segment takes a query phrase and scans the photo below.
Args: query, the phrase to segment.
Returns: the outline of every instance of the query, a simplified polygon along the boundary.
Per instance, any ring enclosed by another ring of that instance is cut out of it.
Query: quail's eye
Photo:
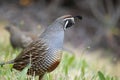
[[[65,23],[65,28],[67,28],[71,27],[74,23],[72,20],[66,20]]]

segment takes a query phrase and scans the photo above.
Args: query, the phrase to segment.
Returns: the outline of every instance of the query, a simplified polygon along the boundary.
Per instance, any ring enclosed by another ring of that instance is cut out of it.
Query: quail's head
[[[56,40],[58,37],[60,38],[63,38],[64,37],[64,32],[67,28],[72,27],[75,24],[75,21],[76,19],[82,19],[82,17],[80,16],[65,15],[58,18],[51,25],[46,28],[45,31],[42,33],[42,35],[40,36],[41,37],[43,38],[43,37],[46,38],[47,37],[53,38],[53,35]],[[52,36],[52,37],[51,37]],[[59,37],[60,36],[60,37]],[[59,40],[60,40],[60,39]]]
[[[66,15],[62,16],[56,19],[56,21],[62,24],[63,26],[64,31],[65,30],[70,27],[74,25],[75,23],[75,19],[82,19],[82,16],[75,16],[69,15]]]

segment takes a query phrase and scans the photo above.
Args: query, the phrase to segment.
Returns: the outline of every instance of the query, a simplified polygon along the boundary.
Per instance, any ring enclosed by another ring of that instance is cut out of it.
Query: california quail
[[[34,34],[29,32],[22,31],[18,28],[12,25],[9,25],[4,28],[10,33],[10,41],[13,48],[24,48],[30,44],[31,42],[37,38],[37,35]]]
[[[62,55],[62,51],[64,36],[64,31],[69,27],[70,27],[75,24],[74,18],[75,20],[76,16],[74,17],[70,15],[66,15],[56,19],[50,26],[48,26],[38,39],[37,39],[31,43],[13,60],[5,63],[1,63],[1,65],[8,64],[13,64],[13,68],[15,68],[15,69],[20,71],[24,69],[27,65],[31,64],[30,68],[29,68],[27,73],[28,75],[32,75],[39,76],[39,80],[41,80],[44,75],[46,72],[50,72],[54,70],[57,67],[61,60]],[[81,18],[80,16],[76,18]]]

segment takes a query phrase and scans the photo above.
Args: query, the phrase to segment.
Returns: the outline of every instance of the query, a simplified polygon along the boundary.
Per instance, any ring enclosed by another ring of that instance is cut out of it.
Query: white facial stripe
[[[65,31],[66,29],[66,27],[68,23],[68,21],[66,21],[64,28]]]
[[[65,26],[66,27],[68,23],[68,21],[66,21]]]

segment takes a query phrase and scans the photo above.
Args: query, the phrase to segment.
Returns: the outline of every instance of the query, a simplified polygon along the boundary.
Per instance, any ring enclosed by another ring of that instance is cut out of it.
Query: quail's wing
[[[20,54],[15,58],[13,68],[18,69],[16,70],[21,70],[26,67],[29,63],[32,63],[39,60],[39,61],[42,60],[43,60],[43,58],[47,52],[48,50],[48,48],[46,44],[45,45],[45,41],[44,43],[43,41],[39,39],[40,40],[37,40],[33,42],[22,51],[21,54]]]

